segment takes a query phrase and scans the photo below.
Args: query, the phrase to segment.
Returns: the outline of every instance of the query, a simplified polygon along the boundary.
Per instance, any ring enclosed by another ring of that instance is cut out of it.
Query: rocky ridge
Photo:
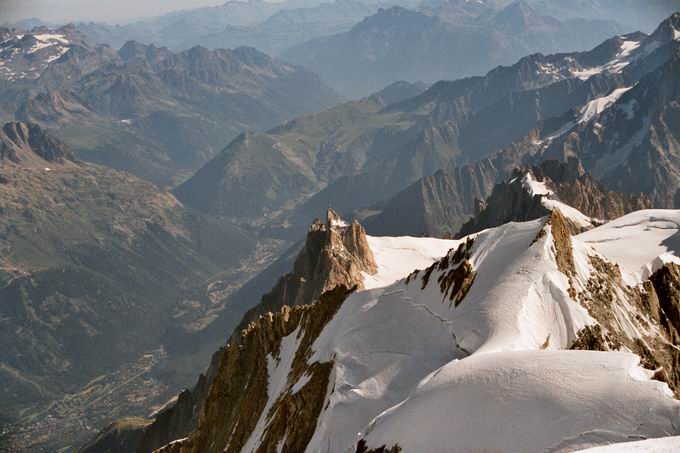
[[[575,234],[591,228],[606,221],[614,219],[634,211],[651,208],[651,202],[644,195],[632,196],[606,190],[603,185],[595,180],[591,173],[586,173],[577,159],[571,159],[566,162],[547,160],[536,166],[515,170],[510,180],[499,183],[493,189],[490,196],[484,201],[479,200],[476,215],[463,225],[456,236],[462,237],[512,221],[526,221],[546,216],[556,206],[553,201],[572,207],[584,214],[588,219],[569,220],[570,230]],[[531,186],[535,181],[539,186]]]

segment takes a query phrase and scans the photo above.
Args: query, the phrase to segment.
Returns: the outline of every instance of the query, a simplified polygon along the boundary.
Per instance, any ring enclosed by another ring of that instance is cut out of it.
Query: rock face
[[[351,223],[344,222],[333,210],[328,208],[325,224],[318,219],[310,226],[304,246],[296,258],[292,272],[283,276],[272,290],[262,298],[261,302],[246,314],[243,320],[234,333],[238,335],[241,329],[268,311],[277,312],[283,305],[292,306],[310,303],[320,295],[339,285],[363,289],[363,278],[361,273],[374,274],[377,269],[373,254],[368,244],[364,227],[355,220]]]
[[[239,342],[228,345],[222,353],[219,370],[202,408],[197,427],[186,440],[174,442],[158,451],[163,453],[178,452],[239,452],[254,441],[264,452],[280,448],[284,452],[294,453],[304,450],[312,435],[327,395],[332,362],[309,362],[313,352],[311,345],[353,290],[341,285],[322,295],[317,302],[310,305],[301,305],[291,308],[284,306],[280,313],[263,315],[242,332]],[[266,395],[280,391],[280,397],[271,406]]]
[[[498,184],[494,187],[486,201],[480,203],[480,209],[473,218],[463,225],[457,236],[463,237],[476,232],[512,221],[519,222],[531,220],[550,214],[551,206],[546,204],[544,200],[548,198],[558,200],[591,218],[596,222],[610,220],[631,212],[652,207],[650,200],[642,194],[635,196],[609,191],[590,174],[585,172],[577,159],[573,158],[565,162],[554,160],[547,160],[536,166],[529,166],[523,170],[517,169],[512,173],[512,179]],[[533,193],[527,180],[528,176],[545,187],[551,193]],[[574,225],[570,229],[576,233],[584,226]]]
[[[74,160],[74,156],[70,149],[63,144],[44,132],[39,125],[32,123],[11,122],[4,125],[2,130],[4,135],[0,137],[0,160],[7,159],[15,163],[28,163],[37,156],[50,163],[61,164],[68,160]]]

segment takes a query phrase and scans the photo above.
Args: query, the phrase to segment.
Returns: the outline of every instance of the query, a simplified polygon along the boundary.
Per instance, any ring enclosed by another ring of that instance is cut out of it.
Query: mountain
[[[450,451],[452,440],[460,450],[575,451],[594,446],[679,435],[675,421],[680,413],[678,366],[678,299],[673,288],[680,283],[677,240],[680,211],[640,210],[577,235],[570,234],[569,221],[586,216],[563,203],[547,215],[521,223],[507,223],[458,240],[403,237],[365,237],[376,264],[375,274],[364,274],[364,290],[350,289],[341,283],[314,301],[261,316],[220,351],[215,373],[198,416],[195,430],[174,439],[159,452],[219,451],[316,451],[323,449],[364,452]],[[677,437],[650,441],[656,445],[678,445]]]
[[[178,53],[129,41],[117,53],[107,47],[93,44],[73,27],[65,27],[54,31],[41,28],[27,33],[5,30],[1,32],[3,40],[0,56],[0,96],[3,100],[3,113],[7,118],[38,123],[54,132],[74,149],[79,158],[123,170],[164,185],[186,178],[243,130],[262,130],[300,114],[332,105],[340,98],[317,77],[301,68],[271,58],[253,48],[243,47],[231,50],[209,50],[197,47]]]
[[[309,218],[330,204],[341,214],[361,209],[363,217],[376,215],[388,205],[394,214],[386,224],[395,225],[405,208],[417,213],[418,206],[435,206],[442,200],[431,220],[406,219],[417,223],[401,233],[444,232],[454,233],[474,212],[476,199],[486,199],[495,184],[507,178],[516,167],[534,164],[549,158],[564,160],[572,153],[609,190],[638,195],[641,191],[657,204],[653,179],[640,179],[636,184],[647,181],[647,187],[609,185],[587,154],[560,152],[559,141],[550,136],[575,128],[594,127],[587,121],[604,112],[613,111],[607,98],[638,82],[639,88],[626,92],[617,102],[626,102],[627,96],[640,95],[640,105],[645,105],[643,80],[656,78],[663,71],[670,80],[677,80],[677,72],[662,69],[672,60],[680,41],[673,39],[673,15],[652,34],[634,33],[609,39],[587,52],[548,55],[536,54],[522,58],[512,66],[501,66],[480,77],[437,82],[422,93],[403,99],[387,99],[381,93],[290,121],[261,134],[242,134],[175,191],[180,199],[197,209],[233,219],[246,217],[252,223],[272,228],[284,226],[296,234],[302,229],[298,219]],[[627,138],[634,129],[621,122],[620,139]],[[669,89],[668,109],[673,105],[674,90]],[[434,199],[421,205],[419,197]],[[459,194],[461,198],[449,197],[449,193]],[[552,142],[548,153],[543,149]],[[367,220],[369,230],[374,224]]]
[[[441,79],[452,79],[484,73],[498,65],[511,63],[526,55],[539,52],[548,53],[586,49],[615,34],[630,32],[629,28],[612,22],[581,19],[559,20],[539,13],[525,2],[516,2],[499,9],[481,9],[476,16],[461,21],[460,2],[454,2],[441,9],[410,10],[397,6],[380,10],[346,32],[327,37],[320,37],[298,45],[282,53],[282,58],[302,65],[322,75],[335,89],[346,97],[355,98],[375,91],[397,80],[434,82]]]
[[[633,0],[538,0],[530,3],[533,7],[544,13],[561,19],[578,18],[585,18],[605,20],[613,20],[627,26],[632,30],[641,30],[647,32],[654,30],[660,21],[677,10],[678,6],[675,0],[652,0],[644,2],[640,2]]]
[[[115,25],[103,23],[87,22],[76,24],[79,29],[98,43],[107,44],[117,49],[130,40],[136,40],[144,43],[175,48],[175,44],[194,34],[218,33],[228,26],[247,26],[261,22],[283,8],[288,7],[304,7],[306,2],[311,6],[317,2],[297,1],[293,2],[239,1],[228,1],[218,6],[194,8],[168,13],[146,20],[124,25]]]
[[[621,217],[631,212],[651,208],[651,202],[644,196],[627,196],[620,193],[607,191],[590,173],[585,173],[577,160],[573,159],[567,162],[548,160],[544,161],[538,166],[532,166],[524,170],[516,169],[511,180],[497,184],[486,201],[482,203],[479,210],[472,219],[464,224],[457,235],[462,237],[510,222],[526,221],[547,215],[555,208],[567,214],[567,227],[575,234],[588,230],[604,222]]]
[[[643,195],[626,195],[608,190],[589,173],[585,172],[580,162],[574,158],[567,161],[548,160],[520,169],[497,171],[505,165],[500,159],[486,159],[478,164],[442,170],[415,183],[389,200],[378,213],[365,219],[364,223],[372,234],[391,235],[430,235],[439,237],[456,234],[463,236],[512,221],[522,221],[546,215],[560,199],[568,206],[573,206],[587,216],[574,229],[590,228],[595,223],[617,218],[633,211],[652,207],[651,201]],[[508,174],[509,179],[494,183],[502,175]],[[531,191],[538,183],[544,188]],[[463,223],[467,217],[472,217],[468,222]],[[405,211],[409,212],[408,216],[402,215]]]
[[[380,6],[394,4],[394,2],[375,0],[334,0],[335,1],[231,2],[212,8],[200,8],[123,26],[90,23],[78,24],[78,28],[98,42],[118,47],[130,39],[179,51],[198,45],[213,49],[244,46],[255,47],[274,56],[283,50],[318,36],[324,36],[346,31],[367,16],[374,14]],[[416,6],[417,1],[405,1],[400,3]]]
[[[184,40],[175,46],[180,49],[187,48],[193,45],[201,45],[210,48],[244,46],[252,46],[275,55],[286,49],[316,37],[329,35],[346,31],[366,17],[375,13],[382,2],[376,2],[357,0],[336,0],[332,2],[324,2],[312,7],[295,9],[289,8],[278,11],[261,22],[244,27],[234,26],[228,26],[218,32],[187,35]],[[166,39],[160,38],[157,42],[164,43]]]
[[[7,442],[16,449],[64,447],[89,435],[102,419],[116,414],[145,415],[147,407],[163,402],[185,383],[173,373],[172,358],[183,354],[187,337],[205,328],[223,308],[223,301],[208,294],[206,280],[228,269],[240,269],[256,251],[257,239],[240,228],[223,221],[210,218],[182,205],[173,195],[128,174],[73,159],[74,152],[35,124],[7,123],[0,133],[0,302],[0,336],[3,346],[0,356],[0,396],[3,402],[0,419],[19,423]],[[246,267],[231,277],[232,284],[248,276]],[[197,364],[208,357],[195,357]]]

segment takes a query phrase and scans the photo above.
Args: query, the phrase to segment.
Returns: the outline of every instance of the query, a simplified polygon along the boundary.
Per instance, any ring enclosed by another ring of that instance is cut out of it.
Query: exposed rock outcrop
[[[677,332],[680,325],[680,299],[679,295],[680,281],[680,266],[674,263],[666,263],[641,285],[634,287],[628,286],[623,282],[618,266],[596,256],[590,256],[591,264],[596,271],[589,279],[584,290],[579,292],[576,298],[600,325],[588,326],[580,331],[577,339],[570,348],[606,351],[627,348],[641,357],[641,364],[646,368],[655,372],[655,378],[667,382],[676,397],[680,397],[680,337]],[[631,336],[631,330],[637,332],[636,336]]]
[[[591,174],[584,171],[579,161],[573,158],[566,161],[548,160],[538,165],[515,170],[510,180],[496,184],[486,201],[480,203],[480,208],[474,217],[464,224],[457,236],[462,237],[487,228],[498,226],[511,221],[519,222],[532,220],[549,214],[551,209],[544,204],[544,198],[559,200],[597,221],[611,220],[633,211],[651,207],[651,202],[642,194],[633,196],[607,190]],[[534,194],[528,189],[525,179],[527,175],[550,190],[551,194]],[[569,222],[571,232],[577,233],[583,230],[583,226]]]
[[[197,452],[240,452],[258,427],[259,451],[281,451],[290,453],[303,451],[314,432],[317,420],[327,393],[332,363],[309,362],[312,352],[311,345],[353,289],[340,285],[323,294],[314,304],[292,307],[284,306],[280,313],[263,315],[244,330],[238,342],[228,345],[222,353],[219,369],[203,406],[196,430],[186,439],[174,442],[157,451],[162,453]],[[275,384],[270,372],[287,378],[283,389],[269,388]],[[272,404],[268,404],[272,393],[276,399]]]
[[[33,123],[12,122],[4,124],[0,138],[0,162],[5,159],[17,163],[27,163],[35,160],[36,156],[50,163],[61,164],[74,159],[72,152],[67,146],[44,132],[39,125]]]
[[[308,231],[304,246],[296,258],[292,272],[281,277],[273,289],[262,298],[261,302],[247,313],[233,334],[238,335],[246,326],[260,315],[270,311],[276,312],[285,305],[292,306],[310,303],[325,292],[339,285],[350,287],[356,286],[360,290],[364,288],[362,273],[373,274],[377,271],[375,260],[368,244],[364,227],[355,220],[351,223],[346,223],[329,207],[324,224],[320,219],[315,219]]]

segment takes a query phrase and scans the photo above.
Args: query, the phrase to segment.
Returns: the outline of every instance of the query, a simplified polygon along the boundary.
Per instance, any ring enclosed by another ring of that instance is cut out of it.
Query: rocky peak
[[[675,12],[660,24],[650,37],[652,39],[663,43],[675,40],[680,40],[680,12]]]
[[[63,164],[68,160],[73,160],[73,156],[71,151],[66,146],[43,131],[39,125],[33,123],[11,122],[5,124],[2,129],[3,137],[0,137],[0,158],[7,158],[17,163],[26,160],[31,160],[32,155],[36,155],[48,162],[59,164]]]
[[[259,304],[248,312],[235,332],[236,334],[249,323],[265,312],[277,311],[285,305],[292,306],[311,303],[324,293],[340,285],[350,288],[355,286],[359,289],[363,289],[364,285],[362,273],[373,274],[377,271],[375,260],[367,241],[365,229],[358,221],[346,222],[330,208],[328,208],[325,223],[316,218],[309,228],[304,245],[295,260],[292,272],[283,276],[269,293],[264,296]]]
[[[493,19],[494,24],[505,29],[515,32],[522,32],[529,28],[541,25],[544,21],[542,17],[535,11],[524,1],[519,1],[512,3],[497,13]]]
[[[146,45],[133,40],[130,40],[125,43],[117,53],[126,61],[138,58],[153,60],[158,57],[168,56],[171,53],[164,47],[157,48],[152,44]]]
[[[538,165],[515,169],[510,180],[497,184],[485,202],[480,203],[480,209],[472,219],[463,225],[457,236],[462,237],[487,228],[498,226],[511,221],[529,221],[549,214],[555,203],[546,203],[546,200],[557,201],[579,211],[589,218],[601,221],[614,219],[633,211],[651,207],[651,201],[641,194],[633,196],[607,190],[591,173],[586,173],[580,161],[573,158],[566,161],[547,160]],[[546,193],[532,193],[526,179],[528,178],[546,188]],[[570,228],[574,234],[583,230],[584,226],[575,222]]]

